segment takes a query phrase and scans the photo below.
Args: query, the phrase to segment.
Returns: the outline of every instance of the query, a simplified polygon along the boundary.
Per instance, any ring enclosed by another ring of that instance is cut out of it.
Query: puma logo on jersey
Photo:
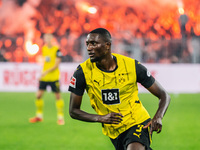
[[[141,134],[140,132],[140,134],[134,133],[132,134],[136,136],[139,138],[140,138]]]
[[[99,86],[99,83],[101,80],[99,82],[95,80],[93,81],[96,82]]]
[[[140,103],[140,101],[138,100],[136,100],[135,103]]]

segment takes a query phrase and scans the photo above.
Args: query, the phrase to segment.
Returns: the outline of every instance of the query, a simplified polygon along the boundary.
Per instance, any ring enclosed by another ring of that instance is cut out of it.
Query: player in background
[[[116,150],[150,150],[151,136],[153,131],[160,133],[162,129],[162,119],[167,109],[170,102],[170,97],[162,86],[154,78],[146,68],[136,60],[119,54],[111,53],[111,35],[105,28],[97,28],[89,33],[86,40],[88,54],[90,58],[79,65],[70,81],[69,91],[71,91],[69,113],[72,118],[88,122],[98,122],[102,124],[102,128],[103,134],[109,136]],[[147,111],[143,106],[138,96],[138,89],[137,82],[141,83],[148,90],[159,99],[159,103],[158,108],[153,118],[151,119]],[[93,114],[85,112],[81,108],[82,97],[84,93],[85,89],[89,96],[91,105],[98,114]]]
[[[43,95],[48,85],[49,86],[50,86],[52,91],[55,93],[56,102],[57,114],[57,121],[58,125],[63,125],[65,124],[64,117],[64,110],[63,112],[64,106],[64,101],[61,97],[60,91],[59,76],[60,76],[59,65],[61,61],[62,57],[62,53],[60,51],[58,46],[54,46],[52,43],[52,39],[54,38],[52,34],[46,33],[48,34],[44,34],[44,45],[42,48],[42,56],[44,57],[44,61],[43,68],[40,79],[39,80],[39,88],[36,94],[36,99],[35,103],[36,107],[36,116],[28,120],[32,123],[40,122],[43,121],[43,110],[44,102],[42,98]]]

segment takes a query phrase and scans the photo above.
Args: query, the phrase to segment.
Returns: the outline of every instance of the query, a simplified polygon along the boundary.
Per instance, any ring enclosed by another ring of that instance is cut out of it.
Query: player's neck
[[[116,61],[114,60],[112,54],[111,57],[104,59],[103,59],[100,61],[99,61],[96,63],[97,67],[101,69],[102,70],[108,71],[112,71],[115,70],[115,69],[117,65]]]
[[[52,48],[54,46],[51,44],[47,44],[48,49],[49,48]]]

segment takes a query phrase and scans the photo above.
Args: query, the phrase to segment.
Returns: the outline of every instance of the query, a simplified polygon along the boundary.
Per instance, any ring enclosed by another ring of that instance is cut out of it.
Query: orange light
[[[184,14],[184,10],[181,6],[178,10],[180,14]]]
[[[4,44],[6,48],[10,47],[12,45],[12,41],[10,39],[6,39],[8,40],[5,40]]]
[[[0,41],[0,49],[2,47],[3,43],[4,42]]]
[[[32,42],[31,41],[27,41],[25,45],[27,51],[29,55],[35,55],[39,50],[39,46],[36,44],[32,44]]]
[[[92,7],[89,3],[85,2],[80,2],[76,4],[76,7],[80,10],[82,10],[91,14],[95,14],[97,11],[97,10],[93,5]]]
[[[90,7],[87,9],[87,13],[88,12],[92,14],[95,14],[97,11],[98,10],[94,7]]]
[[[18,37],[16,40],[16,44],[17,46],[21,46],[23,43],[23,38],[22,37]]]

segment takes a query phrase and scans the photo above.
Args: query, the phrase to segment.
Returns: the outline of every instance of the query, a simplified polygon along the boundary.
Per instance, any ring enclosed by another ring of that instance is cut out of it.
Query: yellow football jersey
[[[108,72],[103,71],[96,67],[96,63],[91,63],[90,58],[83,63],[79,65],[82,67],[86,82],[86,90],[90,98],[91,105],[94,109],[99,115],[105,115],[112,112],[120,113],[124,116],[123,120],[120,124],[114,125],[116,124],[103,124],[103,133],[113,139],[117,137],[117,136],[131,127],[137,124],[141,123],[150,118],[150,116],[144,107],[139,99],[138,94],[137,78],[136,75],[135,61],[134,59],[117,54],[111,54],[116,57],[117,61],[117,67],[114,71]]]
[[[59,48],[56,46],[52,46],[50,49],[48,46],[44,45],[42,48],[42,54],[45,60],[44,61],[43,68],[42,72],[43,72],[51,68],[55,65],[56,59],[57,56],[58,58],[57,52],[58,54]],[[50,82],[59,80],[60,72],[59,73],[59,68],[58,68],[53,71],[49,73],[45,76],[41,78],[41,81]]]

